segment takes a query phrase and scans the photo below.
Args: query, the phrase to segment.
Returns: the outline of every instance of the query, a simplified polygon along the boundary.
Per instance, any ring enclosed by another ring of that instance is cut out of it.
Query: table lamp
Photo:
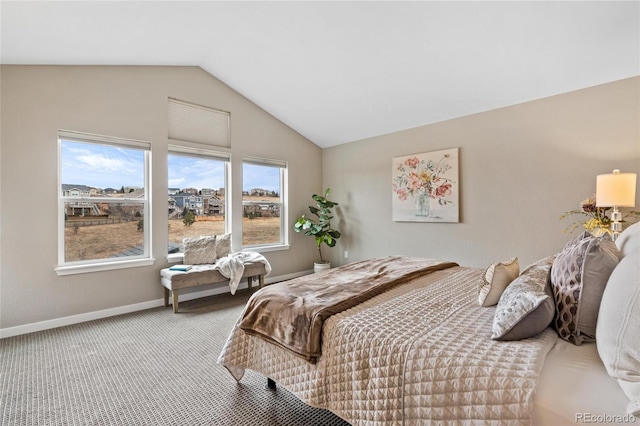
[[[613,207],[611,228],[613,239],[615,240],[622,230],[622,216],[618,207],[635,207],[636,179],[636,173],[622,173],[617,169],[611,174],[602,174],[597,176],[596,195],[596,207]]]

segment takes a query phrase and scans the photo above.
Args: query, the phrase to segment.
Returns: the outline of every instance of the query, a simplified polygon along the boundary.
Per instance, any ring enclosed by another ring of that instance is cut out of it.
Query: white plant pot
[[[314,263],[314,273],[330,269],[331,266],[329,262],[324,262],[326,263]]]

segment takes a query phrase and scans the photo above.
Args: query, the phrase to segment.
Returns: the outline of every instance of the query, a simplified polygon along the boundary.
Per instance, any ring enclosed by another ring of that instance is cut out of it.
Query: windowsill
[[[290,248],[290,244],[280,244],[276,245],[272,245],[256,246],[245,247],[239,251],[245,252],[249,251],[262,253],[263,252],[269,252],[287,250]],[[173,254],[168,254],[167,259],[168,263],[178,263],[183,261],[184,255],[183,253],[177,253]]]
[[[244,247],[241,251],[262,252],[267,252],[287,250],[291,247],[290,246],[289,244],[278,244],[276,245],[251,246]]]
[[[96,263],[67,266],[58,266],[55,270],[58,276],[70,275],[120,269],[153,265],[156,259],[152,258],[144,258],[146,259],[125,260],[123,261]]]

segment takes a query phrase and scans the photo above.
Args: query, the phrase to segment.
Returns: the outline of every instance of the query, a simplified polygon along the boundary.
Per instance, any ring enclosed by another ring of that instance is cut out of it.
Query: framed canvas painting
[[[459,222],[459,193],[458,148],[449,149],[392,158],[392,185],[393,193],[392,198],[393,220],[401,222]]]

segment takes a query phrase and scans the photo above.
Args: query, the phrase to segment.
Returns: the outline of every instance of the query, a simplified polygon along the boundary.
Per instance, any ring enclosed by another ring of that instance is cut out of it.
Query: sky
[[[168,162],[168,188],[193,188],[200,189],[204,188],[217,189],[224,187],[224,162],[200,157],[191,157],[180,155],[169,155]]]
[[[84,185],[103,189],[107,188],[136,187],[141,188],[144,184],[144,151],[138,149],[62,140],[61,145],[61,176],[63,184]],[[218,189],[224,187],[224,163],[218,160],[180,155],[168,155],[168,188],[205,188]],[[243,190],[247,191],[257,188],[280,192],[279,172],[278,168],[243,164]]]
[[[122,187],[144,187],[144,151],[137,149],[61,140],[61,183],[65,184],[84,185],[103,189],[108,188],[120,189]]]

